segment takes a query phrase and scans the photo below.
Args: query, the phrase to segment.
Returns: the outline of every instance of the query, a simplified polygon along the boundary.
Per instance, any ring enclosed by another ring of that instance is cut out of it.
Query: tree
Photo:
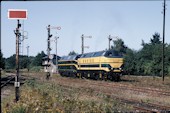
[[[72,51],[67,55],[78,55],[78,52],[77,54],[74,50]]]
[[[145,40],[142,40],[142,44],[141,44],[143,47],[147,44],[143,41]]]
[[[136,52],[134,50],[128,49],[127,48],[126,54],[124,56],[124,69],[123,69],[126,74],[135,74],[136,64],[136,57],[135,59]]]
[[[150,39],[151,44],[153,45],[157,44],[161,44],[160,38],[160,34],[156,32],[154,33],[156,34],[154,34],[152,39]]]
[[[23,55],[21,56],[20,57],[20,61],[19,66],[20,64],[20,69],[28,68],[28,67],[30,63],[30,58],[28,58],[28,56]]]
[[[124,54],[126,53],[127,47],[125,45],[123,40],[122,39],[118,39],[113,41],[114,45],[110,47],[112,48],[110,49],[112,49],[118,52],[123,55]]]
[[[149,43],[145,43],[142,39],[142,44],[143,48],[140,50],[139,50],[137,55],[136,56],[137,60],[136,65],[136,69],[137,73],[141,75],[141,74],[144,75],[161,75],[162,72],[161,67],[161,62],[162,50],[161,52],[162,45],[160,39],[160,35],[157,33],[155,33],[152,38],[151,38]]]
[[[16,64],[16,54],[13,54],[13,55],[6,59],[5,62],[5,69],[15,69],[16,67],[15,68]]]
[[[143,39],[142,42],[142,49],[138,50],[139,51],[134,51],[128,48],[127,47],[126,52],[124,56],[124,70],[128,72],[130,74],[147,75],[161,76],[162,72],[162,42],[160,41],[160,37],[159,33],[155,33],[150,40],[150,42],[149,43],[145,43]],[[165,68],[165,74],[169,74],[170,76],[170,45],[166,44],[165,45],[165,64],[164,62]],[[119,49],[120,51],[122,50],[120,49]]]
[[[35,57],[32,64],[34,66],[41,66],[42,64],[42,58],[46,56],[47,55],[43,52],[45,51],[41,51],[41,53],[38,53]]]
[[[0,51],[0,65],[1,67],[0,68],[5,69],[5,58],[3,58],[3,54],[1,53],[1,49]]]
[[[164,61],[165,67],[165,74],[170,75],[170,43],[169,45],[165,45],[165,63]]]
[[[6,58],[5,63],[5,69],[15,69],[16,67],[16,54],[14,54],[8,58]],[[24,55],[19,55],[19,68],[22,69],[27,68],[27,66],[29,66],[31,62],[30,59],[32,57],[27,58],[29,57]]]

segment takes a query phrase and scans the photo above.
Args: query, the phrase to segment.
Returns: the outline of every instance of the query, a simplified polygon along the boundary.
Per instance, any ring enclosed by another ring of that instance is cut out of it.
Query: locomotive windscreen
[[[107,50],[104,56],[106,57],[117,58],[121,58],[124,57],[120,54],[121,53],[114,50],[109,50],[108,52]]]

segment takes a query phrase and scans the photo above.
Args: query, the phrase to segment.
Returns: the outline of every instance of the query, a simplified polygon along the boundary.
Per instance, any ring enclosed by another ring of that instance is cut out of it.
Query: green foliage
[[[16,55],[14,53],[13,55],[6,59],[5,62],[5,69],[14,69],[16,65]]]
[[[20,69],[22,69],[26,68],[30,65],[31,61],[31,58],[33,57],[29,57],[24,55],[20,55],[19,58],[19,65]],[[14,53],[13,55],[6,59],[5,62],[5,69],[15,69],[16,67],[16,56]]]
[[[161,44],[160,38],[160,34],[156,32],[153,36],[153,37],[150,41],[152,45],[159,44]]]
[[[15,103],[10,104],[6,107],[5,108],[4,113],[5,111],[9,112],[8,111],[15,113],[16,112],[21,113],[25,112],[26,113],[44,113],[48,112],[52,113],[61,112],[93,112],[99,113],[108,112],[116,112],[122,109],[123,108],[127,108],[126,106],[122,106],[119,102],[108,96],[101,94],[97,95],[96,93],[89,93],[89,89],[85,89],[79,88],[81,89],[73,88],[71,87],[58,85],[53,82],[39,82],[32,80],[28,80],[23,86],[21,90],[20,101],[17,102],[17,104]],[[18,107],[18,111],[16,110]]]
[[[142,66],[144,71],[143,74],[146,75],[161,75],[161,63],[162,59],[161,61],[162,56],[161,56],[162,54],[161,49],[162,45],[161,44],[153,43],[153,42],[149,44],[145,44],[141,51],[139,51],[140,53],[139,59],[141,60],[138,60],[143,62],[143,64],[139,64],[141,63],[139,62],[136,63],[141,65],[139,66]]]
[[[36,84],[36,83],[35,79],[31,80],[28,80],[24,83],[30,87],[34,88]]]
[[[46,56],[44,52],[45,51],[41,51],[41,53],[38,53],[35,57],[32,63],[33,66],[42,66],[42,58]]]
[[[113,41],[114,45],[110,47],[112,48],[110,49],[112,49],[118,52],[123,55],[126,53],[127,47],[125,45],[123,40],[122,39],[118,39]]]
[[[5,58],[3,58],[3,55],[0,49],[0,68],[5,69]]]
[[[170,77],[170,65],[168,68],[168,74]]]
[[[30,71],[36,72],[40,72],[42,68],[42,66],[34,66],[30,68]]]
[[[21,55],[19,57],[19,65],[20,69],[29,68],[31,68],[32,71],[36,71],[36,72],[40,71],[41,67],[40,67],[42,64],[42,58],[45,57],[45,54],[42,50],[42,52],[37,54],[35,57],[31,56],[27,57],[29,56]],[[16,56],[14,53],[13,55],[6,59],[5,62],[5,69],[15,69],[16,67]]]
[[[18,106],[14,108],[11,112],[12,113],[25,113],[26,109],[24,106]]]
[[[170,44],[168,45],[166,45],[165,48],[165,73],[168,75],[170,75]]]
[[[160,40],[160,35],[157,33],[155,33],[152,38],[151,38],[149,43],[145,43],[142,39],[142,44],[140,44],[144,47],[141,50],[137,51],[137,52],[128,48],[125,53],[127,53],[124,56],[125,65],[124,68],[125,72],[128,72],[125,74],[131,74],[144,75],[161,76],[162,72],[162,42]],[[168,67],[170,66],[170,45],[165,44],[165,74],[170,74],[169,71]]]
[[[20,62],[19,61],[20,69],[28,68],[26,67],[28,67],[30,63],[30,58],[29,60],[28,56],[27,56],[23,55],[25,56],[20,56],[19,60]]]
[[[72,51],[67,55],[76,55],[79,54],[74,51]]]
[[[124,68],[125,70],[124,71],[128,74],[134,74],[136,66],[136,59],[135,61],[136,57],[135,59],[136,55],[135,57],[136,52],[134,50],[128,49],[127,48],[126,54],[124,56]]]

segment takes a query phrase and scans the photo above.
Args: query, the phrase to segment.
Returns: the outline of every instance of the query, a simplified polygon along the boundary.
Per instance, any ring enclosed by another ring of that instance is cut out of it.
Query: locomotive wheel
[[[62,76],[63,76],[63,73],[62,72],[58,73]]]
[[[76,78],[76,75],[73,73],[71,77]]]
[[[99,74],[94,74],[95,78],[95,80],[99,80],[100,76],[99,78]]]
[[[102,80],[108,81],[107,80],[107,74],[102,74]]]
[[[115,82],[119,82],[120,81],[120,77],[119,74],[115,74],[114,80]]]

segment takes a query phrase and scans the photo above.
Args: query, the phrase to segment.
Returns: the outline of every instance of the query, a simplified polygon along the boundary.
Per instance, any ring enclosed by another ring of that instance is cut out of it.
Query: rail
[[[1,88],[2,88],[12,81],[15,77],[16,76],[6,76],[8,77],[2,78],[1,77],[1,82],[2,84],[1,83]],[[2,80],[3,81],[5,82],[3,84]],[[6,79],[4,80],[2,79]]]

